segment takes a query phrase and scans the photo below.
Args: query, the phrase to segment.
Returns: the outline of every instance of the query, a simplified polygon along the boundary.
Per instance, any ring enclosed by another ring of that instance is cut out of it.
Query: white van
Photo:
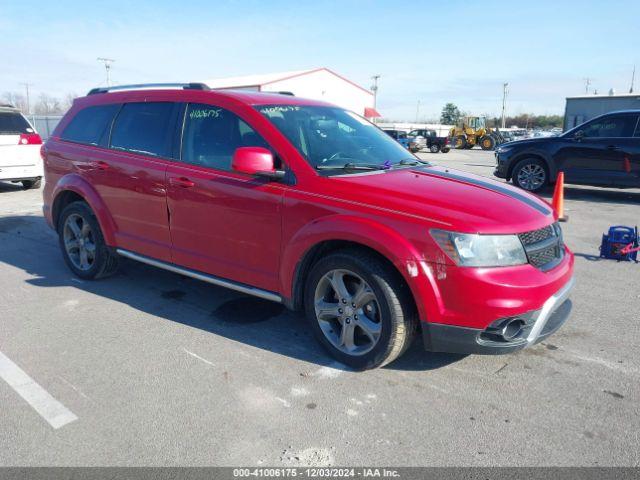
[[[43,174],[43,164],[40,155],[40,149],[42,145],[42,140],[33,127],[18,109],[10,105],[0,105],[0,181],[11,181],[15,183],[21,182],[25,189],[39,188]]]

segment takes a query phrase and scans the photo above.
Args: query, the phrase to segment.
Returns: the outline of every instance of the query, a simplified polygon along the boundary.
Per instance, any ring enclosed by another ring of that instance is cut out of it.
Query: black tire
[[[487,151],[492,150],[495,148],[496,142],[495,138],[490,135],[485,135],[480,139],[480,143],[481,149]]]
[[[96,217],[91,208],[84,201],[78,201],[67,205],[61,213],[58,222],[58,228],[59,242],[63,257],[67,266],[71,269],[74,274],[83,279],[90,280],[108,277],[117,271],[119,262],[119,256],[109,247],[105,244],[103,235]],[[90,226],[93,243],[95,246],[95,251],[93,262],[89,268],[85,270],[79,268],[75,265],[65,247],[64,233],[64,228],[67,220],[72,214],[80,217]]]
[[[450,147],[446,146],[442,148],[441,152],[444,153],[448,153],[450,151]]]
[[[437,144],[433,144],[429,147],[429,151],[432,153],[438,153],[440,150],[440,146]]]
[[[512,172],[511,178],[514,185],[524,190],[534,193],[542,191],[549,184],[549,173],[546,165],[542,160],[532,157],[531,157],[520,160],[515,166]],[[542,172],[543,177],[541,183],[527,182],[523,173],[528,171],[531,172]]]
[[[41,177],[37,177],[37,178],[26,180],[21,181],[22,185],[23,185],[23,189],[27,190],[30,189],[37,189],[41,187],[41,182],[42,178]]]
[[[379,258],[367,252],[355,249],[346,249],[331,254],[319,260],[312,268],[307,278],[305,286],[304,304],[306,316],[317,338],[327,351],[338,360],[356,370],[363,370],[381,367],[393,361],[403,354],[410,345],[416,333],[418,321],[410,291],[398,273]],[[333,345],[324,334],[317,318],[314,304],[316,288],[323,277],[329,272],[337,269],[346,269],[358,275],[369,285],[375,296],[380,309],[379,313],[381,328],[379,339],[371,350],[360,355],[351,355],[340,350]]]
[[[459,136],[458,136],[454,139],[455,141],[454,145],[456,149],[464,149],[468,148],[467,145],[467,140],[465,136],[461,135]]]

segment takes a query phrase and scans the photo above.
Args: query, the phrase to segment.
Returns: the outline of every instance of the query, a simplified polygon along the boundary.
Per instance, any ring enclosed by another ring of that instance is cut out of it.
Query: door
[[[623,185],[629,181],[629,174],[625,159],[628,157],[633,134],[637,120],[637,115],[627,114],[617,114],[601,117],[591,121],[580,127],[570,137],[563,137],[563,145],[559,148],[556,158],[559,171],[564,171],[566,180],[571,183],[581,183],[603,185]]]
[[[175,125],[179,105],[171,102],[137,102],[124,104],[114,122],[110,137],[109,149],[100,151],[95,157],[99,162],[96,177],[93,183],[107,206],[116,224],[116,240],[119,247],[167,262],[171,260],[171,239],[169,230],[165,182],[165,172],[171,158]]]
[[[243,146],[268,146],[252,128],[231,111],[211,105],[189,104],[185,110],[180,162],[169,165],[166,173],[173,263],[198,271],[271,291],[279,291],[278,274],[281,243],[281,220],[282,202],[285,185],[231,171],[232,156],[236,148]]]

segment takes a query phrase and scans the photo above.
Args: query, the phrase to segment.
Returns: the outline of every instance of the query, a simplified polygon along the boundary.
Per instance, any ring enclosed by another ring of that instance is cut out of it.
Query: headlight
[[[449,257],[458,265],[470,267],[490,267],[520,265],[528,263],[523,245],[517,235],[490,235],[468,234],[433,229],[429,232],[433,238]]]

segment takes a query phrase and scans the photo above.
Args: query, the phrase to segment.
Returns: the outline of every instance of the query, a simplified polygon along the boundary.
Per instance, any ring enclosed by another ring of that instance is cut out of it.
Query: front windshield
[[[287,138],[306,159],[310,165],[319,170],[343,169],[350,168],[387,169],[397,165],[418,164],[419,160],[413,156],[401,145],[391,137],[363,118],[353,113],[336,107],[288,105],[262,105],[255,108],[273,123]]]

